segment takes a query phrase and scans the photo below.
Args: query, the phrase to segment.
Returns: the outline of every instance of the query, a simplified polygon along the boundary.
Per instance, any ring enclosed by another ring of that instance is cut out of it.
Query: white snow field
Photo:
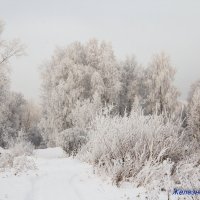
[[[146,193],[141,189],[134,189],[128,184],[121,186],[123,187],[118,188],[110,183],[109,181],[102,180],[101,178],[94,174],[91,166],[74,159],[65,157],[64,152],[59,148],[51,148],[47,149],[41,150],[36,150],[31,158],[33,158],[36,164],[37,168],[36,170],[31,170],[24,172],[16,174],[12,170],[5,172],[0,172],[0,200],[126,200],[145,199]],[[162,197],[161,199],[167,199]]]

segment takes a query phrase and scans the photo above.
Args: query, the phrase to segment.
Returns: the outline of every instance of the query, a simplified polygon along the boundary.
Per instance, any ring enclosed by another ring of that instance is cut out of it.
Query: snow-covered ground
[[[36,150],[32,157],[36,163],[37,169],[24,172],[16,174],[11,171],[5,172],[0,172],[0,200],[126,200],[145,199],[146,193],[141,189],[134,189],[129,185],[127,184],[119,188],[111,184],[108,180],[104,181],[94,174],[91,166],[74,159],[70,158],[66,158],[63,151],[59,148],[53,148],[55,149]],[[162,199],[165,200],[164,196]]]

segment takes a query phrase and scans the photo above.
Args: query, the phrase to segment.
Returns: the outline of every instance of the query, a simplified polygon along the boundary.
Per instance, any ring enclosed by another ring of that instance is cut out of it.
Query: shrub
[[[14,156],[15,157],[19,156],[24,155],[28,156],[31,155],[34,149],[34,146],[29,142],[24,141],[20,141],[20,142],[15,143],[10,149],[12,153]]]
[[[73,156],[76,155],[81,148],[86,142],[86,133],[82,130],[78,128],[69,128],[71,129],[67,129],[59,134],[57,142],[57,145],[61,146],[66,153],[70,156],[73,155]]]
[[[16,172],[19,172],[23,170],[24,169],[34,169],[35,167],[34,161],[26,157],[32,154],[34,148],[32,144],[24,139],[24,134],[23,132],[19,132],[18,136],[14,142],[14,140],[10,141],[9,142],[9,149],[5,150],[6,149],[1,149],[0,154],[0,169],[3,170],[7,168],[15,168]]]
[[[11,168],[13,165],[13,161],[14,157],[13,156],[10,152],[6,151],[2,152],[1,151],[0,160],[0,169]]]
[[[29,157],[25,156],[17,156],[19,157],[15,157],[13,163],[13,167],[15,171],[15,174],[17,174],[21,172],[25,172],[29,170],[33,170],[37,169],[36,165],[33,159]]]
[[[163,162],[168,162],[172,170],[174,164],[181,160],[186,154],[189,154],[190,150],[189,145],[185,144],[186,136],[184,129],[182,129],[180,120],[174,120],[166,118],[162,115],[158,116],[158,115],[145,116],[140,109],[136,109],[129,116],[125,115],[124,117],[118,116],[113,116],[107,111],[100,112],[92,122],[92,124],[88,134],[89,140],[78,156],[88,162],[92,163],[97,170],[110,175],[115,183],[117,184],[121,181],[131,181],[138,180],[138,185],[148,183],[148,178],[151,178],[150,174],[154,173],[157,168],[160,169],[160,174],[164,174]],[[144,181],[139,181],[141,177],[146,177]],[[149,171],[154,169],[155,171]]]
[[[31,155],[34,149],[34,147],[32,143],[27,141],[26,138],[26,134],[24,132],[20,131],[18,134],[18,137],[14,140],[10,141],[9,146],[9,148],[12,153],[14,157],[25,155],[29,156],[30,155]]]

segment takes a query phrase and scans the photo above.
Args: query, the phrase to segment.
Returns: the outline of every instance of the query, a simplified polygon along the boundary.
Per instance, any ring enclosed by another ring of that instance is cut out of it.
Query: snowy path
[[[92,168],[88,165],[80,162],[71,158],[66,158],[62,156],[61,149],[56,149],[38,150],[35,154],[34,159],[38,168],[38,170],[20,174],[16,176],[12,174],[4,174],[6,173],[0,175],[0,200],[129,200],[142,199],[141,195],[137,196],[140,192],[127,187],[123,188],[118,188],[108,183],[102,181],[102,180],[92,173]]]

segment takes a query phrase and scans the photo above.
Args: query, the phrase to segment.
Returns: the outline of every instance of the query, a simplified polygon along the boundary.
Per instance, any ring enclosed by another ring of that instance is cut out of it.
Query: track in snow
[[[12,174],[7,175],[3,174],[0,174],[0,200],[132,200],[143,199],[141,193],[138,197],[139,190],[134,190],[131,187],[119,188],[108,183],[104,182],[98,177],[92,173],[92,167],[88,165],[71,158],[67,158],[63,156],[62,150],[58,148],[53,149],[39,150],[35,151],[35,155],[33,157],[36,163],[38,169],[35,171],[30,171],[27,173],[23,173],[16,176]]]

